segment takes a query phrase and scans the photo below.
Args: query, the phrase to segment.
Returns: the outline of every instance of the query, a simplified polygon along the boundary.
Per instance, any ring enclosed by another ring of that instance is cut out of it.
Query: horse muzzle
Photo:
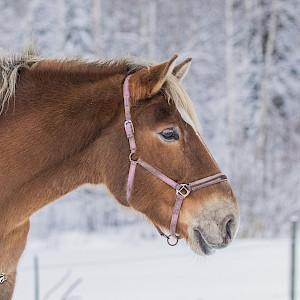
[[[226,205],[218,208],[215,207],[215,205],[210,204],[201,212],[199,212],[199,216],[194,216],[190,226],[188,230],[188,241],[193,251],[200,255],[209,255],[214,254],[215,250],[224,248],[228,246],[232,241],[236,235],[239,224],[239,212],[237,206],[232,204],[230,206]]]

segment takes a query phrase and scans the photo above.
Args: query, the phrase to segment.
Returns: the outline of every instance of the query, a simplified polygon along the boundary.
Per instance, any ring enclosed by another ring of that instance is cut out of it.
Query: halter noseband
[[[128,177],[127,188],[126,195],[128,204],[131,195],[136,168],[137,164],[141,166],[155,176],[163,181],[174,189],[176,190],[176,199],[172,215],[170,227],[170,235],[166,235],[159,227],[155,226],[158,231],[160,235],[166,237],[169,245],[173,246],[178,243],[179,236],[176,235],[176,228],[182,203],[184,199],[193,191],[198,190],[211,185],[222,182],[227,180],[227,176],[222,173],[220,173],[186,184],[180,184],[174,181],[170,178],[159,171],[147,163],[140,158],[133,160],[133,155],[136,151],[136,145],[134,135],[134,128],[131,119],[129,97],[130,99],[129,86],[129,79],[131,75],[129,75],[125,80],[123,87],[123,91],[125,115],[125,121],[124,125],[126,134],[129,142],[130,150],[129,160],[130,162],[130,167]],[[173,245],[170,241],[170,236],[175,237],[176,241]]]

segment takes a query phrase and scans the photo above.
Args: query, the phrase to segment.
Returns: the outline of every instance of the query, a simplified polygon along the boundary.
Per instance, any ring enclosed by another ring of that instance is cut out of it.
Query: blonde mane
[[[18,72],[20,68],[25,66],[29,66],[42,59],[39,58],[35,49],[31,47],[24,50],[20,55],[12,55],[0,49],[0,116],[3,111],[5,106],[7,106],[10,98],[14,96],[16,83],[18,78]]]
[[[33,47],[29,47],[20,54],[18,55],[12,55],[0,50],[0,116],[3,111],[5,106],[8,107],[9,101],[15,94],[15,89],[18,77],[18,72],[21,67],[30,67],[35,63],[46,59],[45,58],[39,57],[37,52]],[[197,117],[192,101],[177,78],[173,75],[169,75],[167,78],[163,88],[163,92],[167,96],[168,101],[172,101],[175,103],[176,107],[184,121],[191,125],[198,135],[201,133],[201,126]],[[77,59],[62,59],[60,60],[54,59],[55,62],[67,63],[85,64],[89,64],[97,67],[98,70],[114,66],[127,65],[128,70],[131,72],[144,67],[149,67],[154,64],[147,62],[143,62],[127,57],[125,58],[117,59],[105,62],[88,63]]]

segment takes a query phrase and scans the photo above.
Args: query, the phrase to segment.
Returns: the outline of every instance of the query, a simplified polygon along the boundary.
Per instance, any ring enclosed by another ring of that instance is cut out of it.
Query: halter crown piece
[[[170,186],[176,191],[176,199],[172,215],[170,227],[170,235],[166,235],[159,227],[155,226],[161,236],[167,238],[168,245],[175,246],[178,242],[179,237],[176,233],[176,228],[182,203],[185,198],[193,191],[201,189],[208,186],[222,182],[227,180],[227,176],[222,173],[220,173],[186,184],[180,184],[174,181],[170,178],[159,171],[144,161],[140,158],[133,160],[133,155],[136,151],[136,145],[134,135],[134,129],[133,124],[131,120],[130,108],[130,104],[129,97],[130,99],[129,86],[129,79],[131,75],[126,77],[123,87],[123,92],[125,115],[125,121],[124,125],[126,134],[129,142],[130,150],[129,160],[130,162],[130,167],[128,176],[127,189],[126,194],[128,205],[133,187],[134,175],[135,177],[136,166],[139,165]],[[170,237],[172,236],[176,239],[175,243],[170,243]]]

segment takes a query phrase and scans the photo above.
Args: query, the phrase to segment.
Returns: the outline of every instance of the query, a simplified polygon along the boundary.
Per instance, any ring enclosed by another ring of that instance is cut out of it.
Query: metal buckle
[[[3,282],[7,281],[6,274],[5,273],[1,273],[0,276],[0,284],[5,283]]]
[[[126,126],[127,124],[131,124],[132,133],[134,133],[134,128],[133,124],[131,120],[126,120],[124,123],[124,127],[127,134]]]
[[[179,189],[176,189],[176,194],[179,195],[183,196],[184,198],[188,196],[190,193],[190,188],[189,190],[188,184],[181,184]]]

